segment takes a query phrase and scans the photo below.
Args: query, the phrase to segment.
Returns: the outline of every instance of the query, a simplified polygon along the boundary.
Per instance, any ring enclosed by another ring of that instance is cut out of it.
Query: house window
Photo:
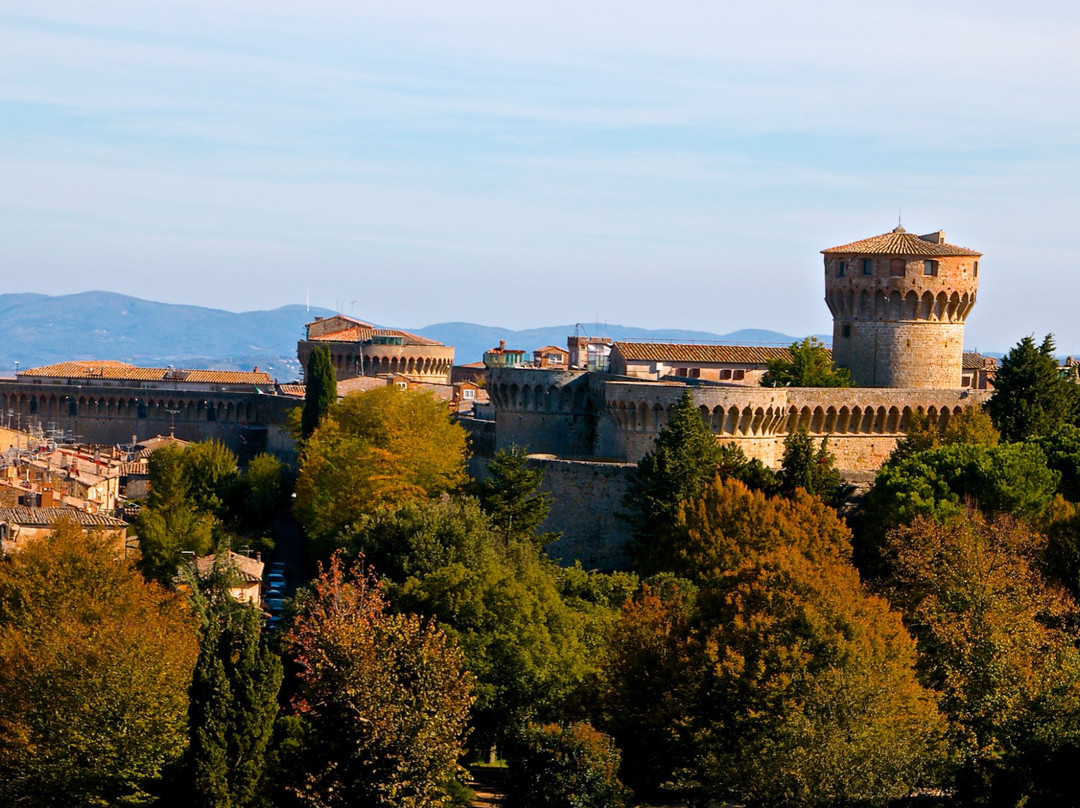
[[[846,261],[837,261],[837,277],[844,277],[846,273]]]
[[[475,391],[471,389],[464,389],[462,392],[462,398],[466,400],[471,400],[475,399]]]
[[[905,261],[899,258],[895,258],[890,260],[890,275],[900,277],[904,276],[905,272]]]
[[[851,324],[842,324],[842,337],[851,337]]]
[[[719,378],[723,380],[724,379],[732,379],[732,369],[721,369],[719,373]]]
[[[743,380],[745,377],[745,370],[741,369],[737,369],[733,371],[733,380]]]
[[[930,260],[924,260],[923,271],[924,276],[936,276],[938,273],[938,262]]]
[[[864,276],[868,276],[872,275],[873,265],[872,259],[862,259],[862,273]]]

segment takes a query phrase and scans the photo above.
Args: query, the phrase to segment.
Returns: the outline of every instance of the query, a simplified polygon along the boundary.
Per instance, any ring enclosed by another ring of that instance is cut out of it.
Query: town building
[[[98,532],[116,549],[118,556],[126,552],[126,532],[128,525],[123,520],[102,514],[92,514],[68,508],[19,507],[0,507],[0,554],[6,555],[18,551],[29,543],[48,535],[62,522],[74,523],[87,532]]]
[[[548,345],[533,351],[533,362],[535,366],[548,369],[566,369],[569,364],[569,351],[558,346]]]
[[[708,344],[684,344],[661,342],[637,342],[617,341],[612,344],[609,370],[612,375],[656,381],[664,379],[699,379],[753,386],[759,386],[771,360],[791,361],[791,353],[788,347],[720,345]]]

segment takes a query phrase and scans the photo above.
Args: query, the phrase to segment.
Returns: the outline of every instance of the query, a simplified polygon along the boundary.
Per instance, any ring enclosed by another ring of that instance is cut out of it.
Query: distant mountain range
[[[293,305],[272,310],[235,313],[218,309],[154,302],[110,292],[90,292],[70,295],[0,294],[0,375],[11,375],[17,362],[23,368],[81,359],[112,359],[145,366],[203,367],[217,369],[250,369],[257,366],[283,381],[299,377],[300,369],[295,356],[296,342],[304,336],[304,324],[318,316],[332,316],[333,311]],[[579,334],[624,339],[693,341],[789,345],[796,337],[769,330],[747,329],[725,334],[677,329],[649,330],[627,326],[591,323],[516,330],[458,322],[406,329],[455,347],[455,361],[460,364],[481,360],[483,352],[505,340],[508,347],[530,351],[551,344],[565,347],[567,335]]]

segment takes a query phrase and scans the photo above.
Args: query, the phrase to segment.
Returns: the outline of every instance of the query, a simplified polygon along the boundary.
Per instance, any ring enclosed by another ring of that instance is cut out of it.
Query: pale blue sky
[[[890,230],[902,208],[905,227],[922,233],[944,227],[950,241],[985,252],[978,303],[968,323],[968,347],[1001,351],[1027,333],[1056,332],[1061,349],[1080,354],[1080,319],[1074,313],[1080,257],[1076,223],[1080,220],[1080,7],[1073,3],[957,2],[596,2],[492,3],[209,1],[0,2],[0,291],[71,292],[106,288],[153,299],[245,310],[305,301],[406,328],[457,319],[516,328],[596,319],[641,326],[730,330],[757,326],[796,334],[829,331],[819,250]]]

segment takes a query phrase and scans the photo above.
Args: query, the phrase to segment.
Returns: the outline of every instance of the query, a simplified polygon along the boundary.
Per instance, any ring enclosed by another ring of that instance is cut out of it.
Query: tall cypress
[[[315,430],[337,398],[336,376],[332,364],[329,348],[324,345],[315,345],[312,350],[305,373],[305,403],[302,414],[301,425],[302,438],[306,440]]]
[[[200,651],[190,690],[189,716],[190,744],[187,757],[188,781],[192,794],[191,804],[205,808],[244,808],[257,804],[264,776],[266,751],[278,711],[277,697],[283,675],[281,661],[261,637],[261,616],[252,606],[235,602],[225,591],[197,592],[195,605],[205,618]],[[228,575],[215,575],[209,583],[210,589],[227,587]]]

